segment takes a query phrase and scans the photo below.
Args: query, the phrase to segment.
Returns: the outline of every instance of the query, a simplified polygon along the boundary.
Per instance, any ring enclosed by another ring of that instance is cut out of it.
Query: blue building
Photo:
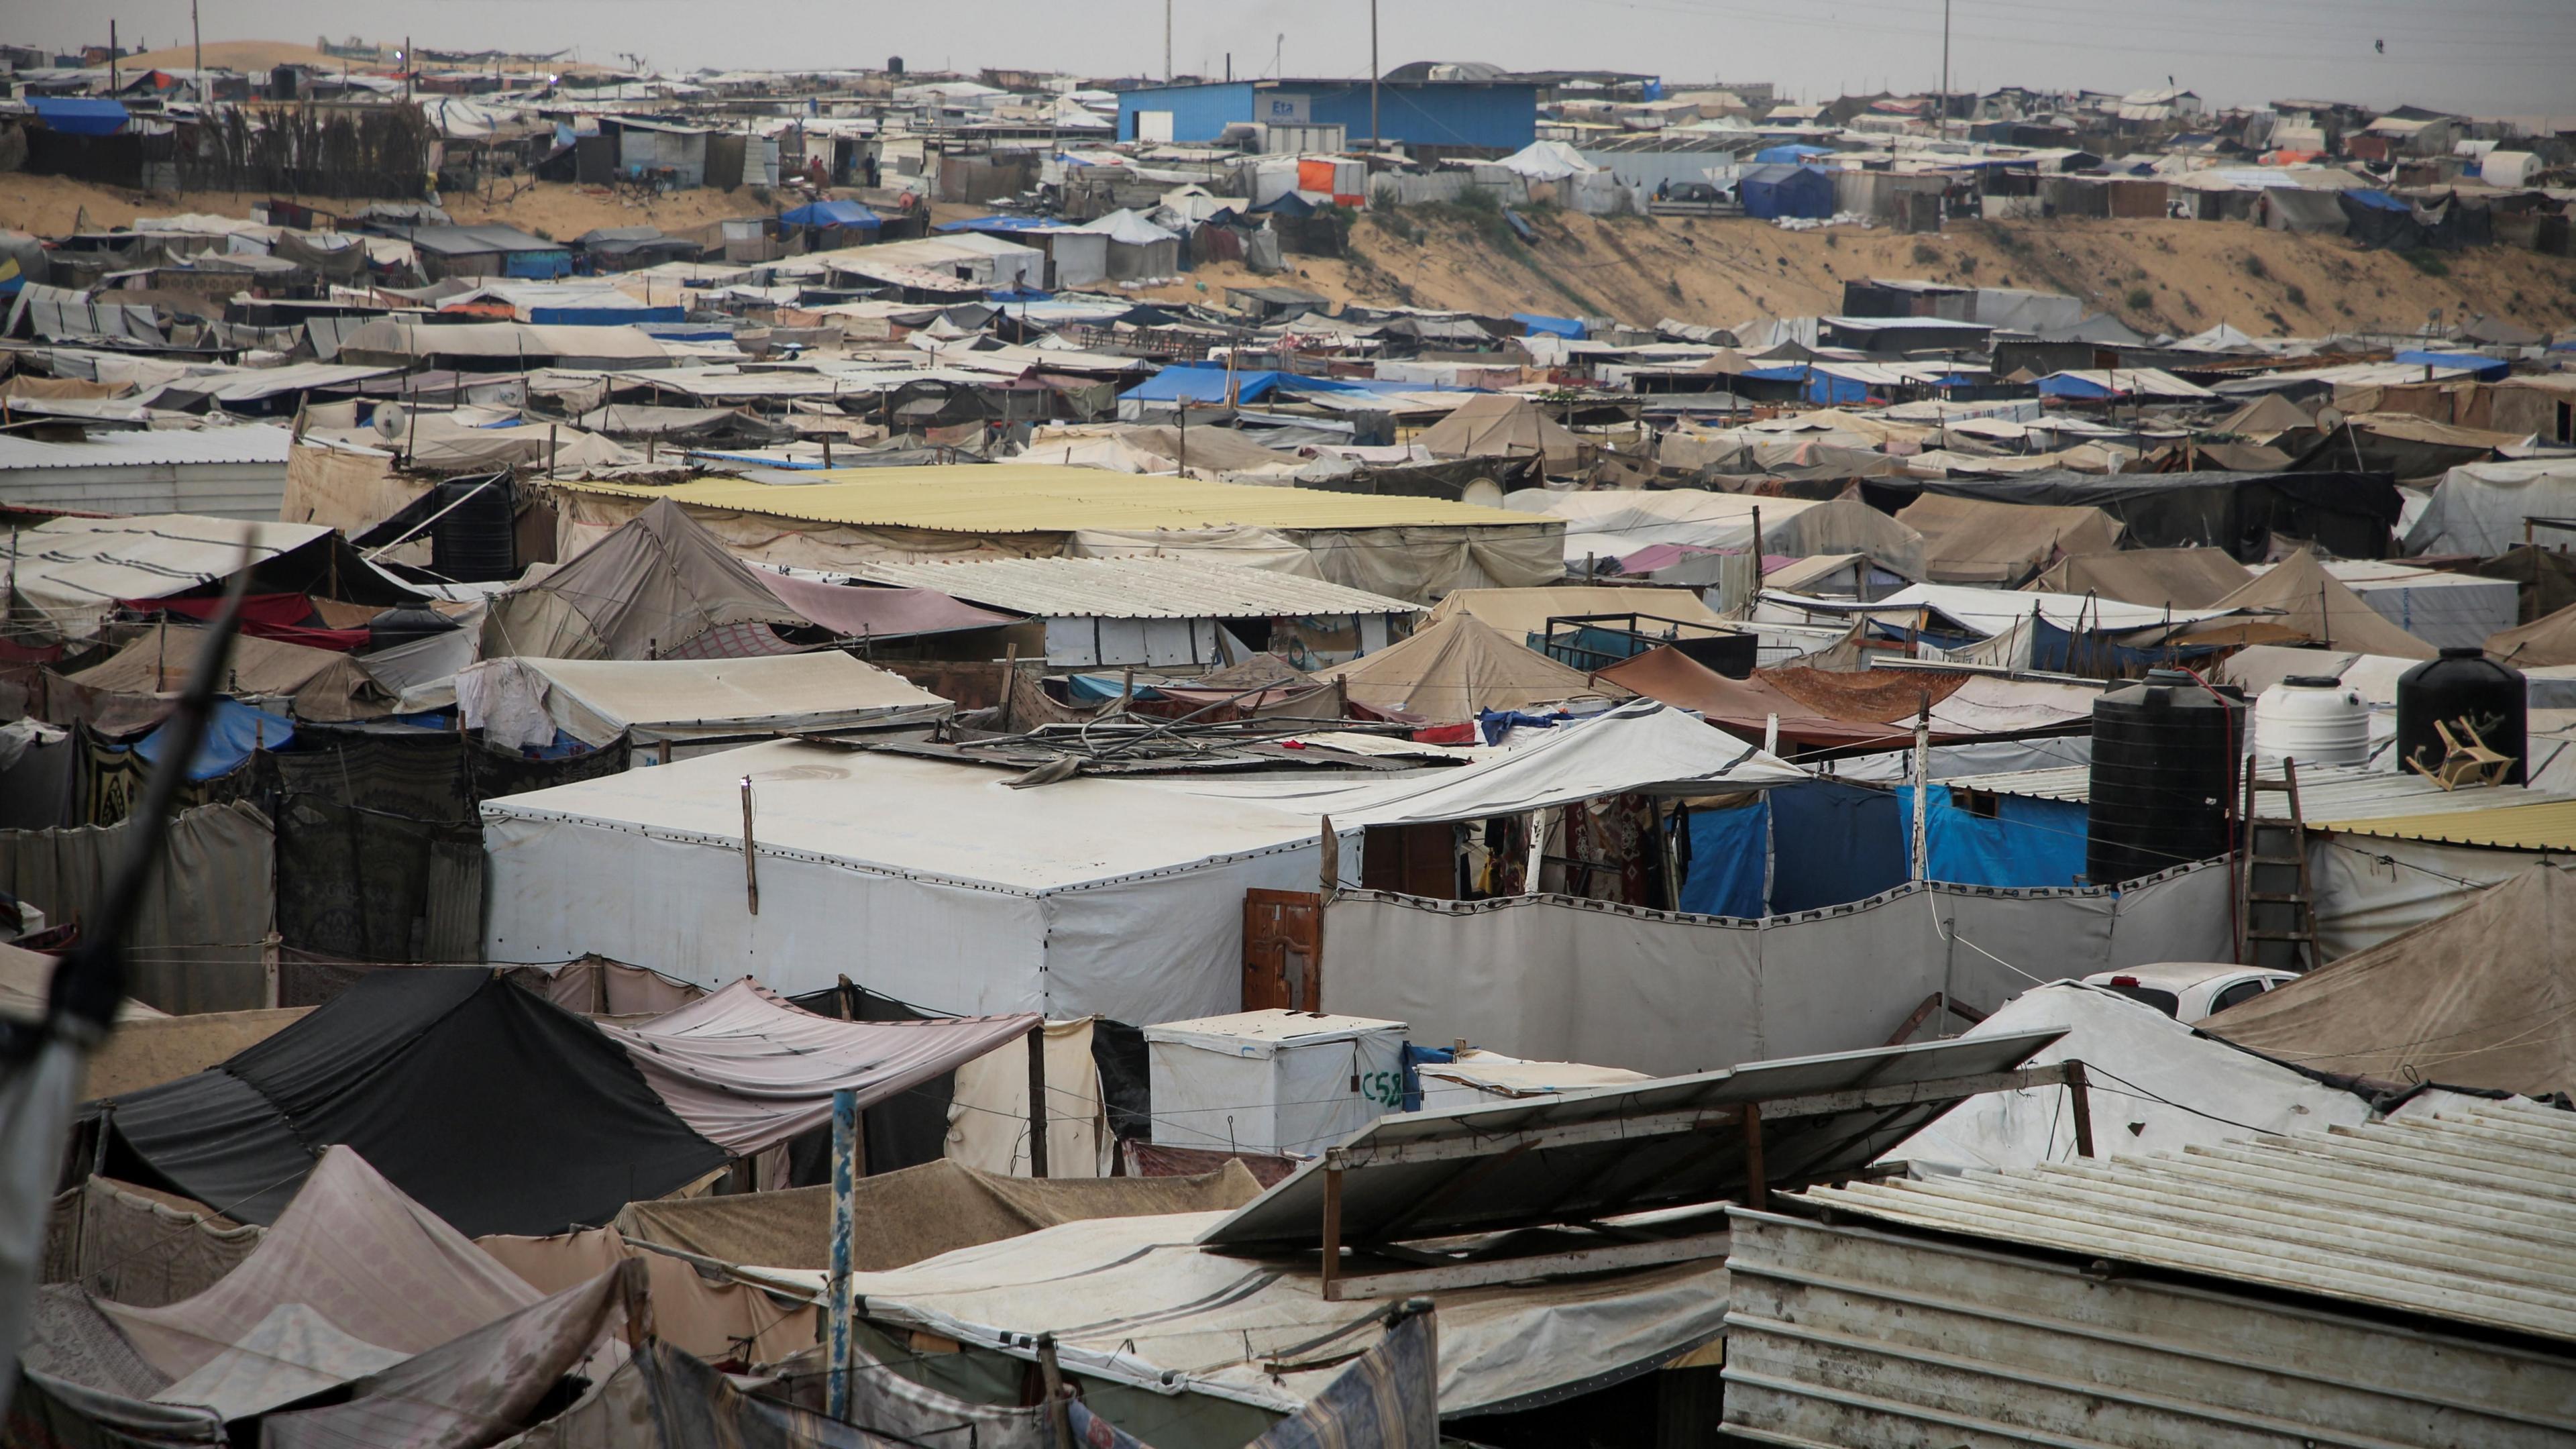
[[[1370,85],[1367,81],[1335,80],[1249,80],[1154,87],[1120,93],[1118,135],[1122,140],[1165,139],[1181,144],[1218,141],[1228,125],[1251,122],[1287,125],[1342,126],[1354,144],[1370,136]],[[1534,141],[1539,86],[1522,80],[1381,81],[1377,87],[1380,137],[1428,154],[1510,154]]]

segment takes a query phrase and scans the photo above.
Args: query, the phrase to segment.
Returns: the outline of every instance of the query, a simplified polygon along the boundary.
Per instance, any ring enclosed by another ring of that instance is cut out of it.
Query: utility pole
[[[406,34],[401,57],[404,70],[405,100],[409,103],[413,98],[413,76],[416,66],[411,38]]]
[[[1173,13],[1172,0],[1166,0],[1164,34],[1165,44],[1165,79],[1168,86],[1173,80],[1175,75],[1173,63]]]
[[[191,23],[192,47],[194,54],[193,66],[197,73],[195,78],[199,92],[199,100],[207,100],[203,75],[202,40],[199,24],[197,0],[191,0]]]
[[[117,22],[111,17],[110,26],[109,66],[111,75],[110,95],[114,95],[118,88],[118,53]]]
[[[1944,17],[1941,90],[1937,122],[1936,137],[1946,139],[1947,131],[1947,110],[1950,91],[1950,32],[1951,0],[1944,0]]]
[[[1372,151],[1379,149],[1381,132],[1379,113],[1379,81],[1380,77],[1378,7],[1377,0],[1370,0],[1371,37],[1370,42],[1370,102],[1371,106],[1370,141]]]

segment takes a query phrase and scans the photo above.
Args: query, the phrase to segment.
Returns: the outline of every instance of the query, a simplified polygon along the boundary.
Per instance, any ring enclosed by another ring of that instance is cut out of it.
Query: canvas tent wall
[[[2122,526],[2099,509],[2083,506],[2007,505],[1926,493],[1897,514],[1897,521],[1924,535],[1924,578],[1936,582],[2017,585],[2066,554],[2103,552],[2116,548]]]
[[[487,660],[517,655],[565,659],[639,659],[786,652],[768,625],[802,626],[808,623],[726,550],[721,540],[667,499],[654,504],[539,580],[494,597],[485,621],[483,652]]]
[[[833,985],[844,973],[876,992],[932,1010],[979,1014],[1041,1009],[1054,1019],[1095,1012],[1132,1023],[1211,1014],[1239,1008],[1244,890],[1315,888],[1320,860],[1313,818],[1240,802],[1198,800],[1136,782],[1081,778],[1015,791],[1001,772],[949,762],[782,742],[485,803],[489,961],[556,962],[592,951],[706,985],[748,974],[789,996]],[[752,781],[758,910],[752,910],[744,841],[743,776]],[[1359,833],[1344,829],[1343,873],[1356,879]]]
[[[2033,583],[2033,587],[2060,594],[2095,594],[2108,599],[2151,607],[2206,608],[2250,582],[2254,576],[2222,549],[2145,549],[2079,554],[2062,559]]]
[[[1551,472],[1569,471],[1580,465],[1589,450],[1583,440],[1546,415],[1533,399],[1509,394],[1481,394],[1467,401],[1413,440],[1436,458],[1463,458],[1493,456],[1541,456]]]
[[[550,744],[558,729],[595,748],[624,735],[640,746],[672,744],[696,753],[780,734],[823,734],[910,728],[929,724],[954,712],[952,704],[896,675],[835,650],[803,654],[727,660],[578,660],[519,658],[488,661],[458,672],[456,690],[466,727],[484,730],[487,742],[507,746]]]
[[[2412,553],[2462,553],[2491,557],[2524,542],[2524,521],[2531,517],[2576,517],[2576,460],[2560,457],[2475,463],[2451,468],[2433,491],[2431,503],[2406,533],[2406,547]]]

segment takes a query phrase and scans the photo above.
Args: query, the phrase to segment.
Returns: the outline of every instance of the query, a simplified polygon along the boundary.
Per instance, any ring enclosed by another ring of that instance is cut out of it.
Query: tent
[[[2281,393],[2268,393],[2241,407],[2209,428],[2208,432],[2241,434],[2262,441],[2269,441],[2283,433],[2301,430],[2312,430],[2316,425],[2315,419]]]
[[[1829,218],[1835,213],[1835,187],[1832,179],[1823,169],[1806,165],[1763,164],[1744,169],[1738,183],[1738,193],[1747,216],[1761,219],[1792,218]]]
[[[1531,181],[1560,181],[1572,176],[1587,174],[1602,169],[1587,161],[1573,146],[1557,141],[1535,141],[1519,151],[1491,163]]]
[[[2151,607],[2206,608],[2253,580],[2254,574],[2223,550],[2210,547],[2081,553],[2062,558],[2033,581],[2031,588],[2069,595],[2094,594],[2107,599]]]
[[[782,225],[795,227],[836,228],[873,231],[882,229],[883,219],[868,207],[856,201],[826,199],[812,202],[782,212],[777,219]]]
[[[2116,548],[2123,526],[2096,507],[2001,504],[1927,493],[1899,512],[1895,520],[1923,535],[1923,577],[1936,582],[1983,583],[2010,587],[2023,582],[2064,555],[2106,552]]]
[[[1921,578],[1925,569],[1923,537],[1911,527],[1856,499],[1809,500],[1686,489],[1622,489],[1588,490],[1519,489],[1504,496],[1506,509],[1558,518],[1564,521],[1563,553],[1570,566],[1592,558],[1625,559],[1651,545],[1665,543],[1728,551],[1750,551],[1758,535],[1764,554],[1798,557],[1835,553],[1860,553],[1905,578]]]
[[[2209,620],[2177,629],[2174,642],[2275,642],[2303,638],[2325,647],[2401,658],[2430,659],[2438,654],[2436,647],[2390,621],[2324,567],[2311,549],[2303,549],[2210,606],[2215,609],[2247,613],[2252,618]]]
[[[2374,1115],[2367,1099],[2196,1031],[2160,1010],[2102,987],[2064,981],[2035,987],[2010,1000],[1962,1035],[1974,1039],[2050,1030],[2065,1033],[2030,1059],[2033,1066],[2077,1059],[2096,1071],[2094,1095],[2096,1149],[2106,1157],[2169,1155],[2218,1147],[2253,1132],[2318,1131],[2367,1123]],[[2075,1145],[2065,1086],[2047,1085],[1972,1096],[1890,1151],[1884,1161],[1913,1163],[1931,1171],[2034,1167],[2068,1160]]]
[[[1533,399],[1509,394],[1478,394],[1414,439],[1435,458],[1461,458],[1491,456],[1542,456],[1551,472],[1571,471],[1591,452],[1588,444],[1546,415]]]
[[[427,1210],[466,1233],[556,1233],[571,1223],[604,1221],[629,1200],[665,1194],[723,1165],[726,1153],[687,1126],[652,1093],[623,1050],[590,1023],[482,970],[415,969],[373,972],[306,1017],[205,1072],[107,1100],[91,1108],[95,1130],[106,1133],[105,1169],[119,1179],[176,1190],[249,1223],[276,1223],[316,1165],[315,1143],[346,1144]]]
[[[485,622],[483,652],[485,659],[525,656],[564,659],[732,658],[792,651],[768,625],[805,626],[811,623],[782,602],[760,577],[731,554],[709,529],[688,517],[675,502],[662,498],[541,579],[494,596]]]
[[[1641,614],[1641,625],[1665,619],[1699,627],[1685,629],[1686,634],[1715,634],[1732,629],[1693,589],[1573,584],[1510,589],[1486,588],[1453,590],[1422,621],[1433,625],[1462,612],[1516,640],[1545,632],[1550,618],[1600,614]]]
[[[2576,931],[2576,878],[2563,866],[2544,863],[2482,892],[2463,908],[2344,958],[2204,1021],[2203,1031],[2308,1071],[2345,1074],[2392,1085],[2429,1082],[2539,1096],[2576,1090],[2576,971],[2571,971],[2565,944]]]
[[[2576,516],[2576,459],[2557,457],[2470,463],[2450,468],[2433,492],[2431,503],[2406,533],[2405,544],[2410,553],[2495,555],[2524,542],[2526,518]]]
[[[848,972],[873,990],[929,1010],[984,1014],[1040,1009],[1057,1018],[1097,1012],[1130,1023],[1211,1014],[1239,1006],[1244,890],[1314,888],[1321,855],[1312,819],[1249,806],[1214,804],[1136,781],[1078,777],[1023,790],[987,766],[784,740],[485,802],[487,897],[486,960],[549,963],[593,952],[709,986],[750,973],[787,995],[828,987]],[[1356,834],[1342,854],[1346,874],[1357,876]]]
[[[349,653],[245,636],[235,638],[222,688],[236,696],[290,699],[297,717],[318,722],[379,717],[385,713],[393,700]],[[66,677],[83,688],[128,695],[174,695],[183,687],[205,638],[204,629],[163,623],[154,625],[104,661]]]
[[[1518,710],[1580,698],[1617,697],[1618,692],[1599,689],[1583,673],[1526,647],[1523,643],[1463,613],[1428,624],[1397,645],[1315,674],[1319,682],[1341,681],[1350,700],[1374,707],[1407,711],[1439,721],[1473,720],[1484,710]]]
[[[2485,642],[2486,652],[2504,662],[2520,668],[2576,664],[2576,605],[2571,605],[2529,624],[2492,634]]]
[[[506,748],[551,744],[559,730],[596,749],[624,735],[643,745],[666,743],[713,748],[750,738],[904,728],[928,724],[954,713],[952,704],[896,675],[833,649],[804,654],[734,659],[589,660],[514,658],[485,661],[457,672],[455,688],[466,728],[483,730],[486,742]]]
[[[224,582],[241,567],[250,524],[187,514],[59,517],[16,533],[8,568],[13,612],[24,607],[42,618],[17,627],[13,642],[29,648],[46,642],[48,634],[70,639],[90,639],[120,603],[218,595]],[[249,552],[252,595],[314,595],[381,607],[420,602],[422,595],[367,562],[337,529],[309,524],[267,521],[256,526],[257,543]]]
[[[799,615],[847,640],[888,640],[1002,627],[1018,622],[1018,616],[971,605],[926,588],[836,584],[764,570],[754,571],[766,588]]]
[[[1778,748],[1792,757],[1825,750],[1865,747],[1892,748],[1911,741],[1911,731],[1884,723],[1831,717],[1784,693],[1758,676],[1743,680],[1728,679],[1667,644],[1602,669],[1597,677],[1604,682],[1674,707],[1697,712],[1710,723],[1748,742],[1764,741],[1776,717]],[[1939,692],[1956,684],[1956,676],[1926,675],[1923,679]],[[1936,731],[1935,739],[1949,739],[1947,732]]]

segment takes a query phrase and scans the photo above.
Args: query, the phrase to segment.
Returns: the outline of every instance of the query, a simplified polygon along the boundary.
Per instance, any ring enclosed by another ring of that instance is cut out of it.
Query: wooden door
[[[1242,1010],[1285,1009],[1310,1012],[1320,1010],[1321,973],[1322,899],[1317,892],[1248,889],[1245,899]]]

